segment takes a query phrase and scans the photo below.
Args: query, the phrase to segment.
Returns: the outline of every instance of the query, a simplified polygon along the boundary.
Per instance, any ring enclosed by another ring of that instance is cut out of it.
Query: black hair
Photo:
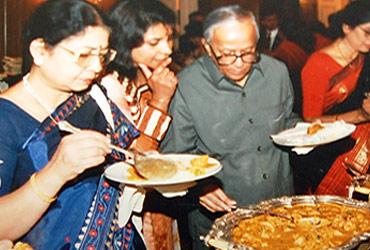
[[[278,10],[277,6],[273,5],[270,3],[270,4],[261,6],[259,14],[261,20],[262,19],[271,16],[275,15],[279,17],[280,17],[280,12]]]
[[[203,23],[198,21],[193,21],[191,22],[190,22],[184,27],[185,33],[191,37],[202,37],[203,35]]]
[[[302,20],[300,20],[295,18],[293,19],[284,19],[283,22],[280,27],[283,34],[287,39],[299,45],[307,54],[311,54],[314,50],[315,39],[313,33],[307,26],[307,24]]]
[[[175,22],[175,16],[172,10],[157,0],[125,0],[127,1],[122,1],[115,5],[110,12],[110,19],[112,26],[112,34],[110,38],[110,46],[117,51],[117,54],[114,61],[108,66],[108,72],[117,71],[120,77],[127,77],[130,79],[134,79],[137,74],[137,67],[134,65],[131,53],[133,49],[142,45],[144,41],[144,34],[152,25],[159,24],[173,25]]]
[[[43,40],[48,47],[53,47],[63,40],[69,37],[77,34],[81,32],[88,26],[104,26],[108,25],[107,19],[101,11],[93,5],[83,0],[48,0],[42,4],[33,12],[24,29],[23,36],[23,63],[22,68],[23,74],[27,73],[31,68],[33,59],[30,53],[29,48],[32,41],[39,38]]]
[[[188,55],[199,47],[199,44],[194,43],[193,40],[195,38],[202,38],[203,36],[203,23],[198,21],[191,21],[184,27],[185,33],[181,36],[179,38],[179,51],[183,54]]]
[[[343,35],[342,27],[342,23],[340,20],[340,11],[332,13],[328,17],[328,21],[329,25],[328,30],[328,37],[334,40]]]
[[[370,1],[368,0],[357,0],[350,3],[343,9],[336,13],[332,18],[333,26],[332,28],[337,30],[340,31],[339,37],[340,36],[344,37],[344,34],[342,30],[342,25],[346,24],[352,28],[354,28],[359,25],[369,22],[370,22]]]
[[[195,11],[191,12],[188,16],[188,21],[191,22],[200,22],[200,20],[196,18],[200,18],[198,17],[202,18],[202,22],[205,18],[205,15],[200,11]]]
[[[324,24],[320,21],[316,19],[311,21],[307,24],[307,27],[310,31],[314,33],[318,33],[322,35],[327,36],[327,29]]]

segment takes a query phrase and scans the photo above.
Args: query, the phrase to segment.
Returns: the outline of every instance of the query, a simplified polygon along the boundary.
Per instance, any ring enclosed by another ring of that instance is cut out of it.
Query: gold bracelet
[[[43,201],[47,203],[51,203],[56,200],[57,196],[51,197],[47,195],[41,191],[40,190],[36,181],[35,176],[36,178],[36,173],[35,173],[30,177],[30,181],[32,189],[37,196]]]

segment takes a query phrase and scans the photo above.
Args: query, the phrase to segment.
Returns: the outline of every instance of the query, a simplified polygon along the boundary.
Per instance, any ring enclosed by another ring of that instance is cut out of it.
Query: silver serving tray
[[[363,202],[337,196],[317,196],[311,195],[309,196],[301,196],[283,197],[264,201],[256,205],[245,207],[247,208],[239,208],[232,212],[230,212],[215,220],[211,230],[209,232],[205,237],[201,237],[208,247],[216,247],[217,249],[228,250],[255,250],[254,248],[239,244],[232,241],[231,233],[233,228],[243,219],[252,217],[262,214],[261,210],[271,209],[287,205],[304,204],[332,203],[341,205],[345,205],[360,208],[370,209],[370,203]],[[358,246],[362,242],[370,238],[370,231],[354,237],[349,241],[334,250],[343,250],[352,249]]]

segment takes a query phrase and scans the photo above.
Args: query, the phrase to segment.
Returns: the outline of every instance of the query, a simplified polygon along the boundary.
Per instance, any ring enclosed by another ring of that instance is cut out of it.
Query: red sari
[[[316,52],[310,58],[302,71],[303,108],[303,117],[319,117],[326,114],[337,106],[346,101],[349,96],[355,91],[358,85],[358,80],[363,67],[363,57],[359,58],[352,66],[347,66],[346,69],[328,55],[322,52]],[[315,192],[317,194],[326,194],[348,196],[348,187],[351,183],[352,177],[347,168],[345,163],[349,156],[350,148],[338,155],[320,182]],[[369,137],[368,123],[358,124],[356,130],[351,136],[354,140],[365,139]],[[332,112],[329,114],[337,114]],[[336,78],[341,80],[336,81]]]

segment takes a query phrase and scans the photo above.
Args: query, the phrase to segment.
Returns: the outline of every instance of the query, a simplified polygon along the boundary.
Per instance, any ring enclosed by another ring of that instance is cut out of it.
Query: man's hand
[[[226,211],[229,212],[236,207],[237,202],[233,200],[228,197],[221,188],[217,187],[212,187],[214,188],[209,189],[209,191],[204,194],[200,196],[200,204],[212,212],[222,212]]]

